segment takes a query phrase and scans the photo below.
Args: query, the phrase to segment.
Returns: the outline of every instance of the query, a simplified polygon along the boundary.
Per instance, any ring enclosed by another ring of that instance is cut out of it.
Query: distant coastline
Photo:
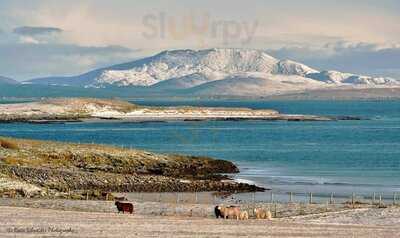
[[[200,107],[151,107],[135,105],[125,101],[101,99],[81,98],[65,98],[61,99],[52,99],[36,102],[25,102],[9,104],[0,104],[0,122],[18,122],[39,123],[72,122],[104,120],[118,120],[134,122],[159,121],[206,121],[210,120],[225,121],[258,120],[263,120],[274,121],[278,120],[289,121],[322,121],[345,120],[359,120],[362,118],[349,116],[339,116],[335,117],[312,115],[298,115],[282,114],[275,110],[266,109],[256,110],[245,108]]]
[[[325,100],[334,101],[375,100],[400,100],[400,88],[384,88],[362,89],[309,90],[301,92],[290,93],[268,96],[239,96],[235,95],[207,96],[178,95],[161,93],[140,92],[135,89],[130,87],[124,88],[79,88],[70,86],[66,86],[28,85],[23,84],[21,85],[2,85],[0,88],[0,94],[3,101],[15,102],[32,101],[40,100],[44,98],[67,97],[83,97],[106,98],[122,98],[128,101],[139,98],[148,99],[152,99],[157,98],[169,100],[169,99],[196,100],[206,99],[213,100],[265,100],[269,101],[280,100]]]

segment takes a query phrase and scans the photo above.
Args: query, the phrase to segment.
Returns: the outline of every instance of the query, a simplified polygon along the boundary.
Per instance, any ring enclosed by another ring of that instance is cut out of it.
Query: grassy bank
[[[128,149],[103,145],[66,143],[47,141],[30,140],[0,137],[0,172],[6,181],[20,182],[20,187],[2,186],[2,190],[4,194],[11,190],[23,190],[16,193],[28,196],[47,196],[74,191],[91,190],[110,192],[173,192],[196,191],[225,191],[232,192],[259,191],[263,189],[250,185],[236,183],[219,174],[240,172],[232,162],[203,157],[199,157],[180,155],[165,155],[140,150]],[[24,185],[37,187],[33,195],[28,191],[24,191]]]

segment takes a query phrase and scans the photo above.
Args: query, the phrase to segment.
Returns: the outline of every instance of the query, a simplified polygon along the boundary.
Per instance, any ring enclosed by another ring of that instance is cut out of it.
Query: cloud
[[[22,27],[18,27],[13,30],[13,33],[20,35],[29,36],[41,35],[46,34],[50,34],[59,33],[63,32],[63,30],[59,28],[51,27],[36,27],[28,26],[24,26]]]
[[[108,66],[117,63],[125,62],[133,59],[139,51],[120,46],[108,46],[98,47],[82,46],[71,44],[36,44],[14,43],[8,44],[0,44],[0,70],[1,74],[9,76],[20,80],[46,76],[61,75],[73,75],[82,73],[100,67]]]
[[[33,37],[27,36],[22,36],[20,37],[20,41],[21,43],[34,44],[38,44],[42,42],[38,40]]]
[[[398,78],[400,79],[400,66],[398,62],[400,62],[400,46],[393,44],[376,44],[359,42],[361,43],[355,43],[343,41],[327,44],[322,47],[286,47],[275,50],[267,50],[267,52],[278,58],[285,59],[290,59],[299,61],[321,70],[336,70],[361,74],[366,74],[374,76],[384,76]]]
[[[53,42],[59,41],[57,36],[63,32],[63,30],[59,28],[51,27],[41,27],[23,26],[21,27],[14,28],[13,33],[17,35],[18,35],[20,44],[21,43],[32,44],[39,44]]]
[[[142,49],[146,48],[162,50],[168,48],[193,48],[218,47],[224,39],[204,36],[193,39],[186,37],[177,40],[167,34],[163,37],[155,37],[150,40],[142,35],[150,30],[143,23],[143,18],[150,15],[157,17],[152,23],[152,29],[168,32],[167,26],[179,32],[183,31],[185,27],[185,16],[195,16],[197,25],[202,23],[203,15],[209,15],[211,23],[225,21],[232,21],[252,23],[259,22],[255,37],[263,38],[272,41],[282,39],[294,42],[303,40],[302,35],[308,36],[315,34],[341,38],[353,41],[361,41],[380,42],[389,41],[393,42],[399,40],[400,29],[397,23],[399,19],[398,9],[399,4],[392,0],[383,0],[378,2],[371,0],[337,1],[329,0],[322,3],[316,0],[293,1],[289,0],[276,1],[270,0],[255,0],[250,3],[244,2],[232,2],[228,0],[215,1],[205,0],[200,2],[194,1],[187,1],[183,7],[180,1],[174,0],[166,2],[159,0],[149,1],[138,3],[134,1],[121,1],[117,4],[106,0],[90,0],[69,2],[64,0],[56,1],[45,0],[37,1],[15,1],[8,0],[7,15],[21,25],[30,24],[41,26],[49,25],[58,27],[64,30],[63,35],[64,39],[69,42],[84,45],[102,45],[115,44]],[[251,48],[260,48],[255,40],[245,46]],[[228,47],[236,47],[235,41],[231,43]],[[253,11],[242,11],[250,6]],[[174,24],[168,24],[170,19],[174,19]],[[160,17],[159,13],[165,13],[165,18]],[[324,40],[316,38],[312,41]],[[263,48],[269,47],[264,44]]]

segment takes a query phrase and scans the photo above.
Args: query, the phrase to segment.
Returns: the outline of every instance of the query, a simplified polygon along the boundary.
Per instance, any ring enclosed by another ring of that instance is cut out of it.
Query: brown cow
[[[236,218],[238,221],[240,217],[240,208],[235,206],[226,207],[222,206],[218,206],[218,210],[220,211],[221,216],[225,219],[227,219],[231,217]]]
[[[255,208],[254,211],[254,213],[256,217],[256,219],[265,219],[272,220],[272,215],[270,211],[267,211],[263,209],[257,208]]]
[[[242,211],[244,212],[240,212],[240,220],[248,220],[249,219],[249,215],[247,211]]]
[[[118,213],[122,212],[123,213],[127,212],[131,214],[133,214],[134,210],[134,208],[132,204],[130,203],[124,203],[117,201],[116,200],[115,204],[118,210]]]

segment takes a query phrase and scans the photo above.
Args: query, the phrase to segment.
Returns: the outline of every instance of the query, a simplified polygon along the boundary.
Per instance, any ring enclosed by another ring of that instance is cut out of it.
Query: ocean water
[[[248,107],[257,109],[266,108],[276,109],[284,113],[328,115],[344,115],[359,116],[366,119],[359,121],[310,122],[249,121],[229,122],[177,122],[127,123],[112,122],[90,123],[45,124],[0,124],[0,135],[28,138],[89,143],[99,143],[138,148],[158,152],[208,156],[232,161],[239,166],[241,172],[235,179],[247,181],[269,188],[276,194],[286,194],[290,192],[297,194],[305,194],[312,192],[317,196],[324,197],[333,193],[337,196],[347,197],[351,193],[367,196],[375,192],[390,198],[394,192],[400,192],[400,101],[272,101],[226,100],[133,100],[137,104],[160,106],[181,105],[238,107]]]

